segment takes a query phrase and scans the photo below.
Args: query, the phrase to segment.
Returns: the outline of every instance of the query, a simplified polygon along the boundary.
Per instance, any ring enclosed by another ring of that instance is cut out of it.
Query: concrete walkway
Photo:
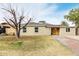
[[[64,37],[60,36],[53,36],[53,39],[57,40],[63,44],[64,45],[71,49],[73,49],[71,50],[75,53],[74,54],[79,56],[79,40],[74,39],[73,37],[69,37],[63,36]],[[78,37],[78,39],[79,39],[79,38]]]

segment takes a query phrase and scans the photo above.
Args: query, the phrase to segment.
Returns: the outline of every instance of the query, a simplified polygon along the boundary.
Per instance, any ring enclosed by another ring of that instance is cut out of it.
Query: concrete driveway
[[[64,45],[71,49],[73,49],[71,50],[75,53],[74,54],[79,56],[79,36],[53,36],[53,39],[57,40],[63,44]]]

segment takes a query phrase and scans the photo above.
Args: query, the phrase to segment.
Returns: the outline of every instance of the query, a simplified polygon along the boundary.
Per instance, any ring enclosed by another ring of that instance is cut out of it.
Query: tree
[[[67,26],[68,28],[69,24],[65,21],[62,21],[61,24],[63,26]]]
[[[64,18],[68,20],[73,22],[76,26],[77,27],[79,27],[79,7],[78,9],[74,9],[70,10],[71,11],[67,14],[69,15],[65,15]]]
[[[76,28],[76,34],[78,34],[77,30],[78,32],[79,22],[79,8],[75,9],[69,10],[71,11],[67,14],[69,15],[65,15],[64,18],[68,20],[73,22],[75,24]]]
[[[24,20],[25,17],[23,12],[20,13],[22,14],[18,16],[16,9],[11,7],[11,5],[9,9],[7,8],[1,8],[10,14],[8,15],[11,17],[4,17],[4,19],[7,23],[9,25],[15,29],[16,33],[16,37],[19,38],[20,38],[20,30],[28,25],[29,23],[32,19],[33,18],[29,18],[28,20],[28,18]],[[22,23],[25,22],[25,23],[22,27]],[[26,20],[28,21],[25,21]]]

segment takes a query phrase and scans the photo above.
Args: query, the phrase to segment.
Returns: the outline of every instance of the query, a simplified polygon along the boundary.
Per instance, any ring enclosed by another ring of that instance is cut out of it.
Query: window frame
[[[23,33],[27,32],[26,27],[23,27]]]
[[[36,27],[34,28],[36,33],[40,32],[37,30],[40,28]]]
[[[66,32],[70,32],[70,28],[66,28]]]

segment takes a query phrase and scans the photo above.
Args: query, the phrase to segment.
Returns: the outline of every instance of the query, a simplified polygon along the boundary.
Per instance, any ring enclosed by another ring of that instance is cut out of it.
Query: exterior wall
[[[70,28],[70,32],[66,32],[66,28],[60,28],[60,35],[64,36],[67,35],[67,36],[70,35],[75,35],[75,28]]]
[[[15,33],[15,29],[11,27],[10,28],[6,28],[6,34],[10,35],[14,35]]]
[[[37,35],[51,35],[51,28],[42,27],[38,27],[38,32],[35,32],[35,27],[27,27],[26,30],[26,32],[23,32],[23,28],[21,31],[21,35],[24,36]],[[59,33],[59,35],[63,36],[65,35],[69,36],[67,35],[76,35],[75,32],[76,31],[75,28],[70,28],[70,32],[66,32],[66,28],[62,27],[64,28],[60,28]],[[15,33],[15,28],[14,30],[11,26],[10,28],[6,28],[6,33],[10,35],[16,34]]]
[[[27,27],[26,30],[26,32],[23,32],[23,28],[21,31],[21,35],[23,35],[24,37],[24,35],[28,36],[33,35],[51,35],[51,28],[42,27],[38,27],[38,32],[35,32],[35,27]]]

